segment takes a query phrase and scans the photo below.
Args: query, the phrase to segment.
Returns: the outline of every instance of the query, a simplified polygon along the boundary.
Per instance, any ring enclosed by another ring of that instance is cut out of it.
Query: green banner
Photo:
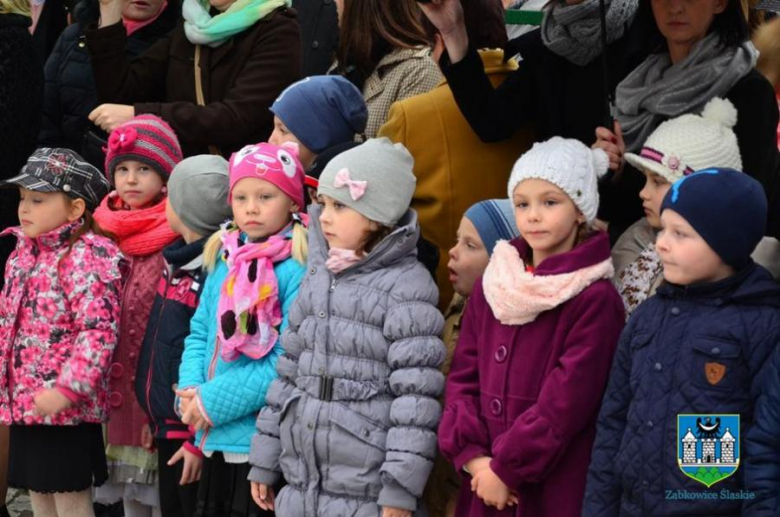
[[[543,11],[521,10],[507,10],[505,13],[505,20],[507,25],[533,25],[540,26],[543,18]]]

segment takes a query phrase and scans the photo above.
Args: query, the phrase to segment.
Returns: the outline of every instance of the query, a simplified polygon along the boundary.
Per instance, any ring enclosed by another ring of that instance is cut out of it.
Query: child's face
[[[661,229],[661,220],[660,215],[662,202],[671,185],[666,179],[659,175],[649,171],[643,170],[646,180],[644,188],[639,193],[641,200],[642,198],[645,215],[652,228],[657,229]]]
[[[300,210],[287,195],[274,184],[263,179],[249,177],[240,180],[233,186],[231,205],[234,221],[241,231],[245,232],[251,240],[255,240],[276,234],[284,228],[291,220],[292,213]]]
[[[268,141],[269,144],[280,146],[284,143],[290,142],[298,145],[298,156],[305,171],[309,169],[316,158],[316,154],[303,144],[298,139],[284,124],[278,117],[274,116],[274,129]]]
[[[449,279],[455,291],[464,296],[469,296],[477,279],[484,273],[489,261],[489,255],[473,223],[467,218],[463,216],[457,231],[457,242],[449,251]]]
[[[513,193],[513,201],[515,208],[515,219],[521,234],[533,251],[534,266],[539,264],[548,257],[570,251],[575,245],[579,225],[585,222],[585,218],[565,192],[551,183],[541,179],[527,179],[518,184]]]
[[[83,202],[77,203],[63,193],[46,193],[33,191],[20,187],[20,200],[18,208],[18,216],[24,234],[30,238],[35,238],[56,229],[65,224],[79,219],[84,214],[84,207]]]
[[[150,20],[159,13],[163,0],[122,0],[122,16],[123,18],[139,22]]]
[[[116,167],[114,173],[114,180],[117,192],[122,201],[129,206],[131,210],[147,208],[155,204],[161,195],[164,184],[162,177],[146,164],[132,160],[128,160],[119,163]]]
[[[663,263],[664,271],[664,278],[669,282],[679,285],[689,285],[698,283],[715,282],[728,277],[734,274],[734,268],[724,263],[720,257],[682,216],[670,209],[666,209],[661,216],[662,228],[656,243],[656,248]]]
[[[330,248],[338,248],[360,252],[371,234],[379,229],[378,224],[372,221],[353,209],[348,207],[328,196],[321,195],[317,198],[322,205],[322,209],[319,219],[324,236]]]

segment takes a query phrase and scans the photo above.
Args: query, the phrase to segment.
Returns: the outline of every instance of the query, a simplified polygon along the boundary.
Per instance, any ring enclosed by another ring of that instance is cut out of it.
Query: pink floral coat
[[[6,265],[4,290],[0,295],[0,424],[21,424],[76,425],[83,422],[99,423],[108,420],[108,369],[117,339],[120,310],[122,254],[112,241],[89,232],[78,239],[67,257],[60,261],[68,247],[68,240],[80,223],[71,223],[33,239],[27,238],[18,227],[6,229],[1,235],[15,235],[18,239],[17,247]],[[75,404],[54,416],[43,417],[35,414],[33,398],[39,390],[58,387]]]

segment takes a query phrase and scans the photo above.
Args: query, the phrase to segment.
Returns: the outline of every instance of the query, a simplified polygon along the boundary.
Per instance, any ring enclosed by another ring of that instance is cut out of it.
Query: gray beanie
[[[221,223],[233,216],[228,199],[229,186],[228,163],[223,157],[212,155],[198,155],[183,160],[174,167],[167,185],[171,207],[181,220],[188,228],[205,237],[209,236],[219,229]]]
[[[414,159],[402,144],[394,144],[387,138],[368,139],[364,143],[333,158],[325,168],[319,180],[318,193],[330,197],[355,210],[370,220],[393,228],[409,208],[416,185],[416,179],[413,172]]]

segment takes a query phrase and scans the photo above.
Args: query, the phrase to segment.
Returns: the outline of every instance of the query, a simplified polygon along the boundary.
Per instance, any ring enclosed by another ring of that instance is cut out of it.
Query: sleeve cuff
[[[513,490],[517,490],[522,483],[514,473],[509,468],[502,464],[497,458],[493,457],[490,462],[490,468],[506,486]]]
[[[151,114],[159,116],[161,115],[161,103],[150,103],[135,103],[134,105],[135,115],[147,114]]]
[[[468,79],[472,78],[475,70],[480,71],[484,71],[484,65],[477,51],[470,47],[465,56],[458,62],[454,64],[450,62],[449,54],[446,52],[441,56],[439,64],[442,71],[448,81],[463,77]]]
[[[254,466],[253,465],[247,477],[248,481],[266,485],[271,487],[276,485],[280,478],[280,473],[271,471]]]
[[[213,422],[206,410],[202,400],[200,391],[199,390],[194,399],[198,406],[199,411],[208,423],[210,427],[215,427]]]
[[[80,401],[82,397],[78,394],[68,388],[58,385],[55,389],[65,396],[69,400],[74,404]]]
[[[417,509],[417,498],[394,481],[390,480],[383,483],[384,485],[379,495],[377,503],[380,507],[386,507],[397,508],[410,511],[414,513]]]
[[[457,472],[460,473],[464,472],[463,468],[470,460],[480,457],[490,457],[491,455],[490,451],[481,446],[475,445],[469,445],[453,458],[452,462],[455,467]]]
[[[192,454],[202,458],[203,454],[201,450],[194,445],[194,443],[187,441],[188,442],[184,442],[183,447],[184,447],[186,451],[190,452]]]

